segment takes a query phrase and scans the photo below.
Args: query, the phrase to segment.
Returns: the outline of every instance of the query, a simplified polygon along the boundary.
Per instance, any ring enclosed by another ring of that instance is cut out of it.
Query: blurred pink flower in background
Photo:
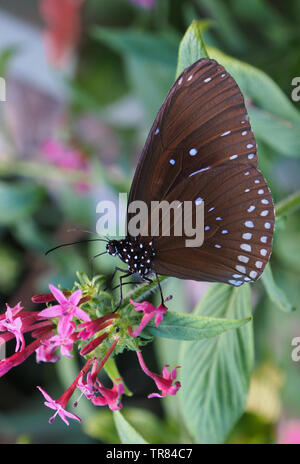
[[[300,419],[291,419],[289,420],[285,420],[280,423],[278,428],[277,439],[277,443],[280,444],[300,444]]]
[[[61,67],[65,65],[69,60],[75,47],[77,46],[81,30],[80,12],[84,0],[40,0],[40,13],[46,24],[46,29],[44,34],[46,51],[49,62],[54,66]]]
[[[132,2],[137,4],[142,7],[146,9],[150,9],[155,8],[156,4],[156,0],[129,0]]]
[[[71,145],[68,145],[61,141],[53,138],[47,138],[42,144],[41,150],[45,160],[59,167],[67,170],[80,171],[84,172],[88,171],[88,165],[85,154],[83,151],[76,147]],[[89,190],[89,186],[82,182],[76,182],[76,189],[77,193],[84,193]]]
[[[87,170],[87,165],[86,161],[84,158],[84,154],[79,149],[69,146],[61,141],[57,140],[53,138],[48,138],[42,145],[42,151],[45,158],[52,163],[57,166],[68,169],[75,170]]]

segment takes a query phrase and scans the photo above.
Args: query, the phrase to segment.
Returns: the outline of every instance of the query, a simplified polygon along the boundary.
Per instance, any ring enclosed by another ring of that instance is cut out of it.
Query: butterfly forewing
[[[227,162],[231,165],[240,162],[257,166],[256,145],[254,137],[250,127],[243,97],[236,83],[223,67],[213,60],[203,59],[184,70],[172,87],[157,115],[148,137],[135,174],[130,192],[129,201],[138,200],[150,201],[163,199],[170,188],[184,177],[203,169],[207,170],[222,163]]]

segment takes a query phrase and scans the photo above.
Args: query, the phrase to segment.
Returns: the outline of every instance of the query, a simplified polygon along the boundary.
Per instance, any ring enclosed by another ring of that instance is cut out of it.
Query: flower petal
[[[62,291],[53,285],[49,284],[49,287],[51,292],[57,301],[61,304],[66,303],[68,300]]]

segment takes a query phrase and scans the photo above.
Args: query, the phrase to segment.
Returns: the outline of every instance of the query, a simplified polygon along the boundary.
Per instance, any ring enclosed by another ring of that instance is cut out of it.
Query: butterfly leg
[[[114,270],[114,271],[110,279],[111,283],[112,282],[114,278],[116,273],[118,270],[124,272],[128,272],[126,269],[126,271],[120,268],[116,267]],[[107,285],[104,289],[105,292],[108,288],[108,283]],[[113,290],[118,287],[115,287],[111,290]]]
[[[128,270],[126,270],[119,268],[115,268],[115,271],[119,271],[118,270],[126,274],[120,276],[119,280],[120,284],[120,299],[118,304],[114,312],[118,310],[119,309],[122,302],[123,296],[122,285],[123,287],[123,279],[132,275],[132,272],[128,272]]]

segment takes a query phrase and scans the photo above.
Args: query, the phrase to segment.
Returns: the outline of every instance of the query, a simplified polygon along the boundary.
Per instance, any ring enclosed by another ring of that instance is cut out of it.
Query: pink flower
[[[69,298],[66,297],[63,292],[54,286],[50,284],[49,287],[56,300],[58,301],[59,305],[55,305],[45,309],[39,313],[39,316],[46,318],[51,318],[60,317],[58,325],[58,330],[61,335],[68,331],[68,326],[69,322],[73,319],[73,316],[85,321],[90,321],[90,318],[87,313],[77,306],[82,296],[81,290],[78,290],[71,294]]]
[[[13,355],[7,358],[0,361],[0,377],[4,375],[10,370],[20,364],[24,362],[41,344],[43,340],[51,335],[51,329],[50,331],[44,334],[41,338],[37,339],[30,344],[21,351],[17,352]]]
[[[68,417],[78,421],[82,421],[81,420],[78,416],[67,411],[65,409],[67,402],[63,397],[56,401],[52,399],[48,393],[40,387],[36,387],[40,390],[46,400],[44,404],[51,409],[56,410],[56,413],[49,419],[49,423],[53,423],[57,414],[59,415],[62,420],[67,424],[65,425],[69,425],[69,421],[65,418]]]
[[[45,141],[42,147],[42,150],[47,160],[56,165],[63,168],[73,170],[86,170],[88,166],[85,159],[83,153],[79,149],[63,144],[60,140],[50,139]]]
[[[150,9],[155,8],[156,2],[156,0],[131,0],[132,2],[137,4],[143,8],[148,9]]]
[[[108,336],[109,335],[105,332],[100,336],[95,338],[88,343],[81,349],[80,354],[83,356],[85,356],[97,348]]]
[[[87,381],[84,380],[84,376],[80,376],[77,386],[81,392],[80,398],[76,401],[75,405],[77,406],[78,402],[82,395],[85,395],[86,398],[90,400],[94,397],[97,389],[95,385],[95,382],[92,377],[92,373],[90,371],[87,375]]]
[[[56,347],[52,347],[43,344],[37,348],[36,353],[36,361],[37,363],[44,362],[51,362],[53,363],[60,359],[59,355],[55,355]]]
[[[119,314],[115,313],[115,314],[111,313],[91,321],[78,324],[77,328],[82,329],[84,329],[77,333],[77,338],[81,338],[83,340],[90,338],[95,334],[101,330],[102,330],[112,324],[113,320],[120,318]]]
[[[6,331],[10,332],[15,336],[16,340],[16,345],[15,352],[19,351],[19,349],[23,350],[25,346],[25,342],[24,337],[22,331],[22,321],[21,317],[13,317],[23,309],[19,303],[13,308],[6,304],[7,309],[5,315],[5,319],[0,319],[0,331]]]
[[[84,376],[81,376],[78,382],[77,387],[81,390],[81,395],[74,405],[77,405],[79,400],[84,393],[87,399],[91,400],[94,405],[99,406],[103,406],[108,405],[111,410],[117,410],[121,409],[122,405],[120,401],[120,397],[124,394],[124,387],[122,383],[116,383],[121,379],[115,379],[113,382],[113,387],[110,389],[103,386],[99,379],[94,377],[95,367],[96,369],[96,362],[92,368],[92,372],[87,373],[87,381],[84,380]]]
[[[289,420],[283,421],[279,424],[277,442],[279,444],[300,444],[300,419],[291,419]]]
[[[163,314],[169,309],[161,304],[157,307],[153,306],[150,302],[145,301],[141,303],[137,303],[130,299],[130,303],[134,306],[135,311],[143,311],[144,315],[141,320],[140,324],[136,330],[132,332],[132,330],[129,326],[128,330],[129,334],[133,337],[137,337],[151,320],[155,317],[155,324],[157,328],[163,319]]]
[[[45,44],[49,62],[55,66],[62,66],[68,62],[73,51],[77,44],[79,39],[81,26],[80,21],[80,11],[84,0],[40,0],[40,9],[41,15],[46,24],[45,39]]]
[[[92,403],[96,406],[102,406],[107,405],[112,410],[118,410],[122,408],[122,404],[120,398],[124,393],[124,387],[122,383],[117,383],[117,379],[113,381],[113,386],[111,389],[104,387],[97,378],[97,391],[103,396],[92,397],[91,399]]]
[[[54,360],[53,353],[59,346],[62,356],[69,357],[73,356],[69,353],[72,351],[74,342],[71,336],[74,332],[75,328],[75,325],[73,321],[69,321],[64,328],[65,329],[63,333],[59,333],[55,335],[43,342],[43,345],[49,349],[43,353],[51,357],[53,363]]]
[[[37,387],[41,392],[46,400],[45,405],[51,409],[56,410],[56,413],[49,419],[49,423],[53,423],[57,414],[58,414],[65,423],[69,426],[69,423],[66,417],[69,417],[75,420],[82,421],[77,415],[70,413],[65,409],[76,388],[80,378],[86,374],[89,369],[91,364],[93,361],[92,359],[88,360],[71,385],[61,397],[57,400],[53,400],[47,392],[40,387]]]
[[[163,366],[163,375],[161,376],[150,371],[145,364],[141,352],[136,351],[140,365],[145,374],[152,378],[155,382],[158,389],[161,390],[161,394],[157,393],[148,394],[148,398],[159,397],[164,397],[167,395],[175,395],[181,386],[180,382],[178,381],[173,384],[173,382],[177,377],[177,369],[181,366],[178,366],[170,372],[167,370],[168,365]]]

